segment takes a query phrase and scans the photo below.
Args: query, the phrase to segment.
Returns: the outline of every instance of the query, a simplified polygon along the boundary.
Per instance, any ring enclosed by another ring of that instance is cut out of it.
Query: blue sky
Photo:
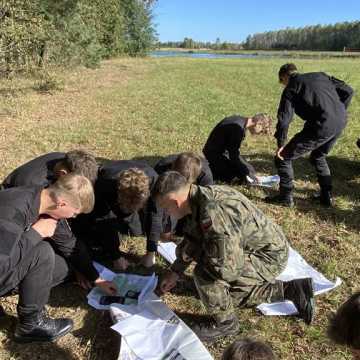
[[[181,40],[186,36],[198,41],[209,41],[214,42],[219,37],[221,41],[240,42],[245,40],[247,35],[265,31],[282,29],[288,27],[301,27],[306,25],[327,24],[333,24],[337,22],[360,20],[360,0],[255,0],[159,0],[154,8],[154,21],[160,41]]]

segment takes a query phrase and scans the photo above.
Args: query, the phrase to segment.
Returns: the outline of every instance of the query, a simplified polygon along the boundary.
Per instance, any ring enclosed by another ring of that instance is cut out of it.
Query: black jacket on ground
[[[3,181],[3,187],[8,188],[21,186],[38,185],[48,185],[56,180],[54,176],[54,167],[56,163],[65,159],[65,153],[57,152],[53,152],[38,157],[22,165],[9,174]]]
[[[22,165],[16,169],[6,177],[2,185],[6,189],[22,186],[37,186],[43,188],[56,181],[53,170],[57,162],[64,160],[66,153],[57,152],[53,152],[38,157]],[[91,258],[84,244],[79,241],[77,241],[70,228],[67,220],[60,220],[56,232],[52,238],[55,251],[68,260],[74,268],[83,274],[88,280],[93,281],[99,277],[98,272],[92,264]]]
[[[196,185],[205,186],[214,184],[212,172],[211,171],[207,160],[201,157],[201,172],[196,181]],[[159,175],[164,173],[164,172],[172,170],[172,165],[173,163],[179,155],[180,154],[173,154],[165,157],[158,161],[154,167],[154,169]]]
[[[91,217],[96,218],[107,216],[111,211],[114,214],[120,223],[126,221],[132,214],[123,212],[117,204],[117,178],[122,171],[132,168],[137,168],[143,170],[150,179],[150,189],[154,186],[158,176],[154,169],[144,161],[126,160],[115,160],[107,162],[100,168],[98,178],[95,185],[95,207]],[[139,211],[141,222],[147,238],[147,251],[156,251],[158,242],[162,231],[162,223],[163,211],[157,207],[155,203],[150,196],[144,208]]]
[[[218,179],[216,168],[218,163],[221,168],[221,163],[229,161],[229,165],[233,168],[234,176],[243,176],[255,174],[255,171],[251,164],[247,163],[240,155],[240,150],[241,144],[245,137],[246,118],[236,115],[225,118],[217,124],[210,134],[204,147],[203,152],[206,158],[209,162],[210,167],[214,175],[214,179]]]
[[[346,110],[350,102],[353,95],[353,89],[342,81],[321,72],[316,73],[294,74],[290,76],[288,84],[283,91],[278,110],[276,132],[274,136],[277,139],[278,147],[282,147],[286,142],[289,125],[293,118],[294,112],[305,121],[305,127],[316,133],[320,137],[330,132],[339,127],[339,122],[345,122],[346,118]]]

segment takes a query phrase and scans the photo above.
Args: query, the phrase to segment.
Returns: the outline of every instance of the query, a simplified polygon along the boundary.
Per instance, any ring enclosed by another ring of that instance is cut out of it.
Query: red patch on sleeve
[[[212,222],[211,218],[207,218],[209,219],[205,219],[201,221],[200,228],[201,226],[202,231],[206,232],[207,231],[211,228],[212,224]]]

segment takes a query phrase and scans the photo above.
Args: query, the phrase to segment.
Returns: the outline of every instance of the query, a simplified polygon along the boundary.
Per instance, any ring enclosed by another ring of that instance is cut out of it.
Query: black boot
[[[318,182],[320,186],[320,192],[316,195],[318,196],[314,196],[314,199],[320,201],[320,204],[325,207],[332,207],[332,179],[330,175],[324,176],[322,176],[318,175]]]
[[[201,341],[212,342],[221,337],[235,335],[239,332],[239,328],[240,328],[238,319],[236,315],[232,314],[229,318],[221,322],[216,320],[212,318],[205,322],[198,322],[194,324],[190,325],[191,328]]]
[[[298,279],[288,282],[284,282],[284,298],[292,301],[295,305],[298,311],[300,317],[304,320],[306,324],[310,324],[313,319],[315,311],[315,305],[313,289],[313,283],[312,278],[306,278],[302,279]]]
[[[266,203],[271,203],[281,205],[283,206],[292,208],[294,206],[294,202],[292,192],[291,190],[280,188],[279,194],[274,196],[269,196],[265,198]]]
[[[51,342],[64,335],[71,331],[73,327],[73,321],[67,318],[53,319],[47,316],[44,311],[37,311],[29,314],[23,314],[19,313],[19,321],[15,331],[15,341],[20,343],[37,342]]]

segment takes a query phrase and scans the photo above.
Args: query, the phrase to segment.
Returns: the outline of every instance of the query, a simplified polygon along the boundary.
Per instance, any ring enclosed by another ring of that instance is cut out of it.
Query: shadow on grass
[[[35,358],[34,354],[43,354],[41,359],[48,360],[58,359],[61,360],[79,360],[70,349],[61,346],[61,342],[65,340],[66,336],[59,340],[60,344],[56,343],[36,343],[20,344],[15,342],[13,337],[17,322],[17,317],[8,314],[0,318],[0,326],[2,331],[8,338],[2,341],[2,350],[7,352],[7,359],[28,360],[32,360]]]

